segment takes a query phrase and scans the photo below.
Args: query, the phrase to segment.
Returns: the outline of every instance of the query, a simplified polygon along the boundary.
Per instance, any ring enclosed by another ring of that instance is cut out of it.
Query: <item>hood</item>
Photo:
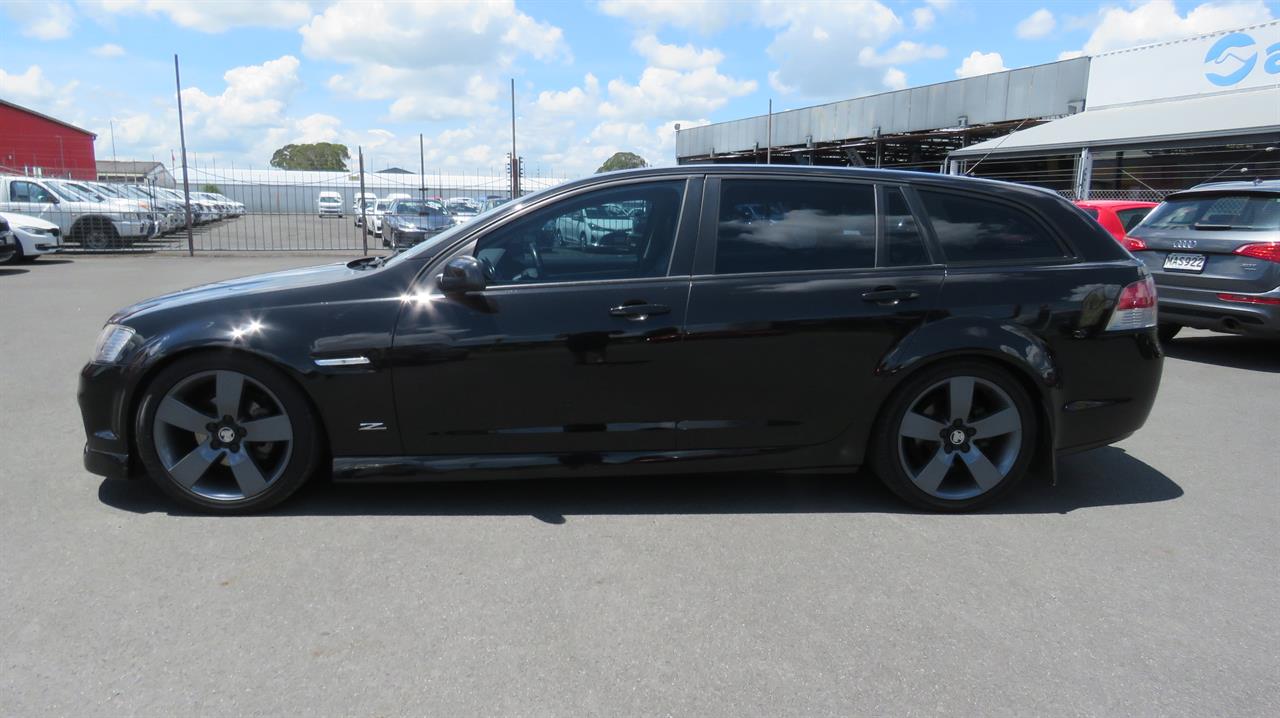
[[[48,230],[57,229],[58,225],[40,218],[28,215],[8,212],[0,212],[0,218],[7,222],[11,228],[22,227],[29,227]]]
[[[253,297],[252,302],[260,307],[272,306],[269,298],[264,296],[289,290],[327,284],[357,276],[366,271],[349,267],[345,262],[275,272],[216,282],[155,297],[139,302],[116,312],[109,321],[115,324],[157,312],[202,303],[235,298]]]

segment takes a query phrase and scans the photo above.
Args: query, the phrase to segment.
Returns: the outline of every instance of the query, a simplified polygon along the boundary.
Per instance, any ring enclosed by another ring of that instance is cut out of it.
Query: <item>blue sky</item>
[[[289,142],[326,140],[365,146],[369,167],[418,166],[418,133],[424,134],[428,168],[485,173],[501,171],[509,145],[508,79],[516,80],[519,149],[530,171],[563,177],[588,173],[615,150],[634,150],[656,165],[674,162],[673,123],[687,126],[763,113],[771,97],[777,110],[979,74],[1260,22],[1280,16],[1276,3],[1259,0],[1216,2],[972,2],[937,0],[874,0],[847,2],[600,0],[549,2],[410,2],[272,0],[205,2],[130,0],[12,2],[0,3],[6,50],[0,61],[0,96],[99,132],[98,157],[111,158],[111,124],[119,159],[167,159],[178,144],[171,56],[181,55],[189,150],[203,164],[265,168],[273,149]]]

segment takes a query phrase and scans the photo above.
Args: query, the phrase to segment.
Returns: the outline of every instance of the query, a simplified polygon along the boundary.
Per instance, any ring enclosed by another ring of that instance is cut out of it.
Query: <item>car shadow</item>
[[[805,513],[916,513],[865,472],[858,475],[717,474],[696,476],[596,479],[581,478],[403,484],[338,484],[316,481],[271,513],[290,516],[530,516],[549,524],[564,524],[570,515],[754,514]],[[1118,448],[1109,447],[1061,459],[1056,486],[1041,477],[1029,477],[1012,495],[979,514],[1060,514],[1086,508],[1167,501],[1180,497],[1184,491],[1168,477]],[[146,481],[104,480],[99,488],[99,499],[110,507],[136,513],[166,512],[172,515],[189,515]]]
[[[0,276],[17,275],[29,272],[29,270],[24,268],[17,268],[0,266]]]
[[[41,266],[67,264],[74,263],[75,260],[64,258],[55,259],[46,257],[41,257],[41,258],[31,261],[30,266]]]
[[[1280,373],[1280,341],[1230,335],[1180,337],[1163,345],[1166,355],[1171,358],[1210,364],[1231,368]]]

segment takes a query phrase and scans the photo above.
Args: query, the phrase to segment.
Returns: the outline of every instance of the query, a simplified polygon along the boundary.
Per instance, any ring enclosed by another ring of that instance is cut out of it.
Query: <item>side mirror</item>
[[[444,293],[464,293],[483,290],[487,285],[487,281],[482,263],[476,257],[463,255],[450,260],[445,266],[442,274],[437,276],[437,285]]]

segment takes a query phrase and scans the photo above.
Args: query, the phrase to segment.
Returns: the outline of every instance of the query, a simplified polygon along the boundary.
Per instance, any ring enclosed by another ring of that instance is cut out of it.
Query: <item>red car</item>
[[[1130,250],[1134,249],[1127,237],[1127,232],[1139,224],[1158,204],[1153,202],[1122,200],[1081,200],[1073,203],[1096,220],[1120,243]]]

